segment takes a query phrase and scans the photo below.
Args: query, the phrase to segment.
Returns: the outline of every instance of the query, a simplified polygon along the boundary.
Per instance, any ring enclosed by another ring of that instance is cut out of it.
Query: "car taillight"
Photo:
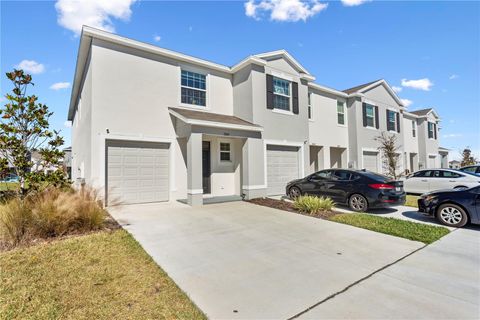
[[[387,184],[369,184],[369,188],[370,187],[374,189],[389,190],[396,188],[394,186]]]

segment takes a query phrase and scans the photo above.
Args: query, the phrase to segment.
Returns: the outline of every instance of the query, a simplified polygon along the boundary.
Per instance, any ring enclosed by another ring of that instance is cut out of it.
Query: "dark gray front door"
[[[202,163],[203,185],[203,193],[206,194],[210,194],[211,192],[211,165],[210,146],[210,142],[208,141],[203,141],[202,144]]]

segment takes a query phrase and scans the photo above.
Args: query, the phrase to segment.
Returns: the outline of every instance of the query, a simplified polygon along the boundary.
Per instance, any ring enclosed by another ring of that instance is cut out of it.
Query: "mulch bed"
[[[268,198],[256,198],[248,201],[248,202],[259,205],[273,208],[277,209],[291,212],[308,216],[318,218],[325,219],[327,220],[336,215],[341,214],[340,212],[330,211],[321,211],[315,214],[310,214],[303,212],[299,211],[295,209],[292,202],[287,201],[283,200],[279,200]]]

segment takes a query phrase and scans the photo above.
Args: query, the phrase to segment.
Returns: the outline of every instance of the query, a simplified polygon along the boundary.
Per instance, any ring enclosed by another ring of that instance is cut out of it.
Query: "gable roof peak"
[[[266,60],[269,58],[282,57],[288,61],[301,73],[303,73],[307,75],[311,75],[295,58],[284,49],[280,49],[278,50],[261,53],[254,55],[254,57],[260,58]]]

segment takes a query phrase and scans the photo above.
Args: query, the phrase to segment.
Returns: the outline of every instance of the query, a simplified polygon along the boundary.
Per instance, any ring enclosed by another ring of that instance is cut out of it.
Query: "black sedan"
[[[369,171],[361,170],[329,169],[314,173],[302,179],[299,179],[289,182],[286,187],[286,194],[292,199],[302,195],[326,196],[330,198],[337,203],[347,205],[353,210],[359,212],[365,211],[372,208],[381,208],[405,204],[405,193],[403,189],[403,182],[392,180],[384,176]]]
[[[480,187],[475,187],[467,189],[441,190],[428,193],[422,195],[418,201],[418,205],[419,211],[427,215],[436,217],[442,224],[453,227],[462,227],[468,222],[475,224],[480,224]]]

